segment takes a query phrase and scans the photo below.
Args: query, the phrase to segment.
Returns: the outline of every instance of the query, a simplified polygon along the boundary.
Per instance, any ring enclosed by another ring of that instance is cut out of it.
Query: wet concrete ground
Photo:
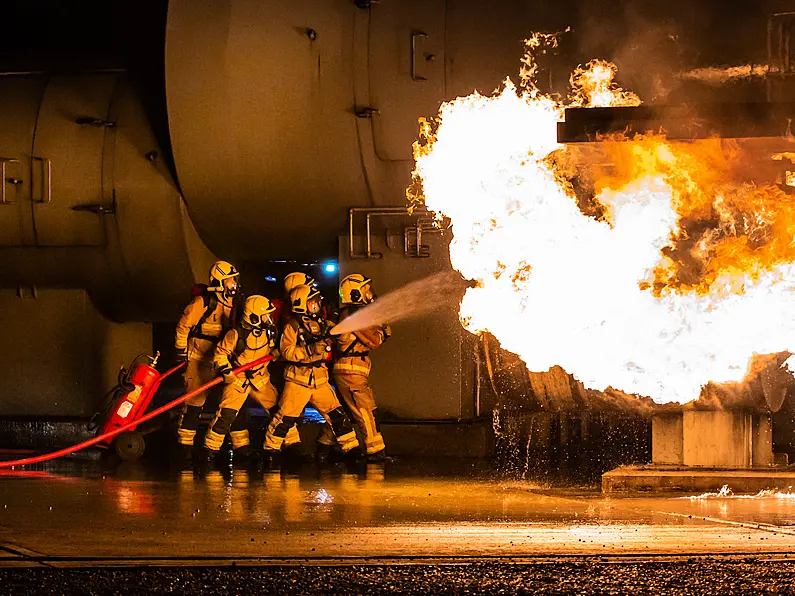
[[[710,585],[731,589],[719,577],[756,579],[785,592],[795,571],[795,495],[711,497],[696,499],[681,496],[605,497],[594,487],[556,488],[537,483],[497,478],[482,464],[456,460],[431,462],[399,461],[356,468],[303,466],[298,473],[222,468],[205,473],[171,472],[140,463],[108,467],[99,462],[57,462],[31,470],[0,471],[0,569],[0,593],[20,593],[49,584],[56,589],[84,577],[63,568],[108,567],[91,581],[95,588],[116,574],[120,586],[139,577],[164,588],[172,579],[188,591],[190,581],[206,582],[208,589],[233,580],[218,570],[164,569],[125,576],[117,567],[316,565],[318,570],[301,572],[297,580],[326,589],[347,574],[353,577],[399,577],[393,587],[404,581],[446,590],[464,589],[464,579],[494,576],[489,589],[510,591],[542,581],[565,591],[565,581],[576,581],[584,564],[589,571],[582,577],[626,588],[666,576],[674,586],[684,578],[716,576]],[[289,590],[288,572],[269,569],[233,581],[272,581],[273,590]],[[354,593],[366,593],[381,583],[347,584]],[[341,565],[368,565],[358,573]],[[389,573],[377,571],[372,565],[386,565]],[[424,581],[438,575],[438,586]],[[99,587],[97,593],[113,593]]]

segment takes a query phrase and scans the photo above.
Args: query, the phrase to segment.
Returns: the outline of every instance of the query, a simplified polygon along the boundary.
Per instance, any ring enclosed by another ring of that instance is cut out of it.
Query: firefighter
[[[313,288],[317,289],[316,281],[308,274],[301,272],[293,272],[284,277],[285,296],[288,298],[293,289],[300,285],[307,285]]]
[[[184,310],[176,329],[175,345],[178,359],[188,362],[184,374],[185,391],[189,392],[211,381],[215,376],[213,361],[213,350],[222,337],[233,325],[236,297],[238,293],[238,270],[227,261],[217,261],[210,270],[209,282]],[[189,400],[183,407],[178,430],[178,442],[182,449],[183,461],[189,461],[202,410],[208,393],[202,392]]]
[[[380,431],[376,414],[377,410],[374,394],[369,382],[369,376],[371,369],[370,351],[379,347],[392,335],[389,325],[370,327],[350,333],[335,335],[335,357],[332,373],[334,385],[351,415],[353,421],[359,429],[365,443],[365,451],[368,461],[383,461],[385,457],[385,444]],[[341,309],[339,321],[343,320],[374,300],[370,279],[360,274],[352,274],[347,276],[340,282],[339,291]],[[321,460],[334,442],[331,434],[325,431],[320,439],[321,447],[319,453]]]
[[[239,374],[232,374],[233,369],[268,355],[278,357],[276,342],[277,329],[271,317],[275,309],[269,300],[262,296],[254,295],[246,299],[240,324],[227,332],[215,350],[214,362],[218,373],[224,376],[224,387],[218,410],[205,438],[205,447],[212,455],[219,451],[226,434],[230,434],[236,461],[245,460],[251,455],[249,432],[246,428],[235,429],[234,423],[248,396],[253,397],[271,416],[277,403],[278,394],[270,379],[267,362]],[[284,446],[290,446],[301,442],[295,426],[285,437]]]
[[[289,304],[289,297],[290,291],[298,285],[307,285],[316,287],[315,280],[308,274],[301,272],[293,272],[284,277],[283,281],[284,285],[284,293],[283,297],[272,300],[275,311],[272,317],[276,323],[280,333],[291,316],[291,310]],[[277,387],[280,393],[283,389],[283,384],[285,364],[283,360],[279,359],[271,363],[270,368]],[[306,453],[300,456],[305,457]]]
[[[331,353],[331,342],[328,338],[328,331],[331,325],[322,315],[321,295],[316,288],[303,284],[295,287],[290,293],[292,316],[283,329],[280,342],[281,354],[286,363],[284,390],[280,398],[278,410],[269,424],[265,442],[265,449],[274,452],[280,449],[289,433],[295,426],[307,403],[311,403],[326,420],[343,452],[355,456],[358,449],[358,440],[349,420],[330,384],[327,363]]]
[[[317,286],[315,280],[308,274],[301,272],[293,272],[284,277],[284,291],[285,289],[284,299],[277,299],[273,301],[276,308],[276,312],[274,318],[281,330],[291,315],[291,310],[289,306],[289,297],[292,290],[299,285],[307,285],[316,288]]]

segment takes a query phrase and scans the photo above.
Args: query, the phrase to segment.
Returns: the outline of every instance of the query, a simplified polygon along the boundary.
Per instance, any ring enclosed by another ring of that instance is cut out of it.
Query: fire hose
[[[141,424],[183,403],[223,381],[223,377],[219,376],[211,381],[140,417],[118,428],[75,445],[53,452],[32,457],[8,461],[0,461],[0,469],[38,463],[55,459],[81,450],[106,440],[110,439],[123,432]],[[231,374],[238,374],[272,360],[273,356],[265,356],[231,370]],[[184,363],[162,374],[164,378],[182,367]]]

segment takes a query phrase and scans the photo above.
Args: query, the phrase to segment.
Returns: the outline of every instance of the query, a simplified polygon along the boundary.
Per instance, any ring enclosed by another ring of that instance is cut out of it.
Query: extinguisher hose
[[[0,469],[38,463],[55,459],[81,450],[101,442],[106,441],[127,430],[149,420],[185,402],[195,396],[222,382],[223,377],[219,376],[198,388],[187,393],[166,404],[151,411],[141,417],[131,421],[121,427],[75,445],[53,452],[32,457],[7,461],[0,461]],[[232,373],[237,374],[272,360],[273,356],[265,356],[234,369]],[[163,374],[163,378],[185,364],[178,366]]]

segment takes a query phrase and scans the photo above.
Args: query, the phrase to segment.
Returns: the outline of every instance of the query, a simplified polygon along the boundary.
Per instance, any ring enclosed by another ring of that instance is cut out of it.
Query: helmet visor
[[[368,284],[363,285],[361,289],[362,302],[369,304],[375,299],[375,295],[371,287],[370,283],[366,283]]]
[[[236,295],[238,291],[239,285],[236,277],[231,277],[224,280],[222,286],[225,294],[232,296]]]
[[[320,297],[314,297],[307,302],[307,312],[311,314],[315,314],[319,313],[321,308],[321,304]]]

